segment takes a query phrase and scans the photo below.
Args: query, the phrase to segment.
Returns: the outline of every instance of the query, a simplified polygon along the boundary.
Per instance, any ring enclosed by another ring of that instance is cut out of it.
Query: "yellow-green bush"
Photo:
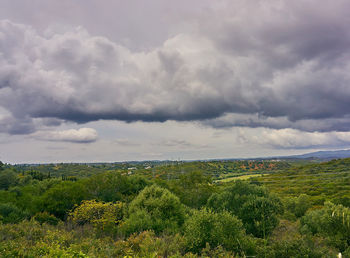
[[[124,204],[120,202],[113,203],[111,202],[106,203],[93,200],[85,200],[71,212],[70,211],[69,217],[72,222],[77,225],[91,224],[99,233],[105,232],[106,233],[115,233],[118,225],[123,217],[123,210]]]

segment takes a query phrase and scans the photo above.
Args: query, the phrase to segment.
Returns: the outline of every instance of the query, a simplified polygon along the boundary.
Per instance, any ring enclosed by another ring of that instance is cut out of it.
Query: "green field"
[[[231,181],[240,180],[246,180],[256,177],[260,177],[265,175],[269,175],[267,174],[260,173],[258,174],[242,175],[241,176],[231,177],[227,177],[223,179],[216,180],[215,182],[226,183]]]

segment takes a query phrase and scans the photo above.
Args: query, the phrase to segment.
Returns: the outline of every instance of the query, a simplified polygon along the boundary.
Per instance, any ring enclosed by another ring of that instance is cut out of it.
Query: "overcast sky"
[[[153,0],[73,0],[1,0],[0,5],[0,161],[12,163],[120,161],[129,160],[235,158],[293,154],[325,149],[350,149],[350,0],[294,0],[181,0],[175,1]]]

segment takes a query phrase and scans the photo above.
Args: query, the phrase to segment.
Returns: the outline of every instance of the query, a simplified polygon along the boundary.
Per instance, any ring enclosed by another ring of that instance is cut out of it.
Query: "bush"
[[[306,239],[296,239],[288,241],[280,241],[274,243],[265,250],[264,250],[262,246],[258,250],[258,257],[277,257],[275,258],[284,257],[311,257],[315,258],[330,257],[335,257],[336,253],[332,250],[329,250],[329,248],[325,247],[316,246],[314,242],[310,240]]]
[[[41,212],[43,213],[38,213],[32,218],[41,224],[46,223],[52,225],[57,225],[59,221],[56,217],[46,212]]]
[[[231,186],[225,189],[223,192],[214,194],[209,198],[207,206],[215,210],[222,211],[226,210],[241,219],[247,232],[252,234],[257,237],[264,237],[271,233],[274,228],[278,225],[278,220],[277,215],[283,213],[283,207],[281,201],[276,197],[268,193],[268,191],[263,187],[251,184],[241,181],[237,181]]]
[[[0,206],[0,222],[5,223],[17,223],[25,219],[29,218],[29,214],[27,212],[23,211],[16,206],[10,203],[1,203]]]
[[[123,217],[123,210],[124,204],[120,202],[114,203],[109,202],[109,203],[100,202],[93,200],[82,201],[81,205],[76,207],[69,215],[70,220],[75,224],[79,225],[90,224],[100,233],[115,233],[118,225]]]
[[[244,249],[243,246],[245,242],[244,237],[245,236],[242,222],[236,217],[225,211],[224,212],[216,213],[209,209],[204,208],[199,211],[195,211],[191,217],[186,221],[184,234],[186,239],[188,249],[196,253],[199,253],[201,249],[205,248],[207,244],[212,248],[218,247],[220,245],[226,249],[242,254]]]
[[[136,232],[141,232],[147,230],[152,230],[157,234],[164,231],[173,232],[177,232],[184,222],[185,216],[185,208],[180,202],[179,198],[166,189],[154,185],[147,187],[139,193],[139,195],[129,204],[128,213],[129,216],[122,225],[122,229],[127,235]]]
[[[286,209],[292,213],[298,218],[304,216],[307,210],[312,207],[311,197],[305,194],[302,194],[297,197],[293,198],[290,198],[286,199],[285,203]]]
[[[345,251],[350,245],[350,208],[345,207],[341,205],[336,205],[330,202],[326,202],[324,207],[322,209],[310,211],[301,219],[302,228],[301,229],[304,233],[308,232],[314,234],[318,233],[328,238],[332,245],[336,247],[341,251]]]
[[[122,242],[126,243],[129,248],[129,254],[125,253],[119,255],[129,255],[135,257],[166,257],[174,255],[176,257],[181,257],[181,252],[183,253],[185,246],[185,242],[184,237],[178,234],[174,235],[162,235],[161,237],[157,237],[153,231],[145,231],[139,234],[134,234],[130,236],[127,240]]]

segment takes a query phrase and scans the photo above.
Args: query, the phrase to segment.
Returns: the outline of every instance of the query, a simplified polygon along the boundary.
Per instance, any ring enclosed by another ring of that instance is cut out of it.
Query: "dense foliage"
[[[152,230],[158,234],[164,231],[173,232],[177,232],[184,222],[185,218],[185,206],[180,202],[179,198],[166,189],[154,185],[144,188],[139,194],[129,205],[128,210],[128,217],[122,226],[123,229],[128,235],[135,232],[141,232],[147,230]]]
[[[258,237],[264,237],[272,232],[273,229],[277,226],[278,222],[277,215],[283,212],[282,204],[278,198],[269,194],[265,188],[255,185],[243,182],[244,181],[237,181],[234,185],[227,187],[220,193],[213,194],[208,201],[208,206],[216,210],[224,211],[224,210],[228,211],[237,216],[242,220],[248,233],[250,233]]]
[[[339,252],[350,256],[350,196],[347,171],[350,166],[350,159],[343,159],[324,163],[304,164],[281,161],[219,161],[197,162],[148,162],[141,163],[20,165],[14,166],[0,162],[0,255],[7,257],[156,257],[197,257],[334,257]]]

